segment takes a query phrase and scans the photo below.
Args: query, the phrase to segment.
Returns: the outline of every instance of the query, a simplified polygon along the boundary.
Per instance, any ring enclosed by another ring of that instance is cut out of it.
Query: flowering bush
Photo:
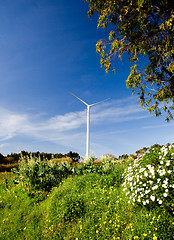
[[[137,159],[132,163],[128,167],[124,172],[122,177],[124,178],[123,189],[129,197],[129,203],[137,203],[145,205],[151,205],[156,204],[167,207],[171,212],[174,206],[173,199],[174,180],[173,173],[174,165],[173,161],[174,157],[174,145],[169,145],[169,144],[160,148],[151,148],[141,157]]]

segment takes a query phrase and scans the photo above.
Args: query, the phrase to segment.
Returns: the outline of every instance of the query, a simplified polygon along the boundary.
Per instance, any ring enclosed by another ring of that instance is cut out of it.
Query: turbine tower
[[[87,131],[86,146],[86,158],[89,158],[90,140],[90,107],[91,107],[105,101],[109,99],[109,98],[104,100],[90,105],[88,104],[84,101],[72,93],[71,94],[78,99],[87,106]]]

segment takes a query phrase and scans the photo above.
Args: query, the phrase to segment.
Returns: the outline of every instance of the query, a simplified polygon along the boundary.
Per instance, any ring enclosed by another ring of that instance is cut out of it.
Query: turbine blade
[[[108,98],[104,100],[93,104],[89,105],[89,107],[93,106],[106,101],[110,99],[111,98]]]
[[[71,94],[78,99],[87,106],[90,106],[88,104],[78,97],[72,93],[69,94]]]

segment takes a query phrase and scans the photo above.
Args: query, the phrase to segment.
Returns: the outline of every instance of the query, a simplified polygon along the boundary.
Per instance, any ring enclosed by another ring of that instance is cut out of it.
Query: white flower
[[[168,170],[168,173],[172,173],[172,171],[170,170]]]
[[[161,166],[163,163],[162,159],[160,162]]]
[[[166,197],[169,195],[166,193],[164,193],[163,196]]]
[[[139,182],[139,175],[137,175],[137,182]]]
[[[147,194],[151,191],[149,190],[147,190],[146,189],[145,194]]]
[[[155,196],[151,195],[150,198],[152,201],[155,201]]]
[[[152,187],[152,190],[154,190],[158,189],[158,185],[156,185]]]
[[[165,192],[168,192],[170,190],[166,189]]]
[[[159,177],[157,180],[157,182],[158,184],[161,180]]]
[[[169,166],[170,164],[170,160],[166,161],[166,166]]]
[[[147,168],[150,169],[151,169],[152,166],[151,165],[147,165]]]
[[[168,180],[170,179],[166,178],[165,181],[163,181],[164,184],[168,184]]]
[[[154,169],[150,169],[150,172],[154,177],[155,173]]]
[[[162,200],[160,200],[157,202],[161,205],[162,204]]]
[[[166,173],[165,169],[163,169],[159,171],[160,176],[166,175],[164,174]]]
[[[144,175],[146,177],[148,177],[148,174],[145,170]]]
[[[144,168],[140,168],[139,172],[141,173],[142,172],[146,169]]]
[[[143,205],[146,205],[146,201],[143,201]]]
[[[148,200],[147,198],[146,203],[149,204],[149,199]]]

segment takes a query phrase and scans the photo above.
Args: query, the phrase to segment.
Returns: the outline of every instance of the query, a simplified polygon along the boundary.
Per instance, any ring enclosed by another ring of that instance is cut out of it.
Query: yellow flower
[[[157,238],[154,234],[153,239],[153,240],[157,240]]]

